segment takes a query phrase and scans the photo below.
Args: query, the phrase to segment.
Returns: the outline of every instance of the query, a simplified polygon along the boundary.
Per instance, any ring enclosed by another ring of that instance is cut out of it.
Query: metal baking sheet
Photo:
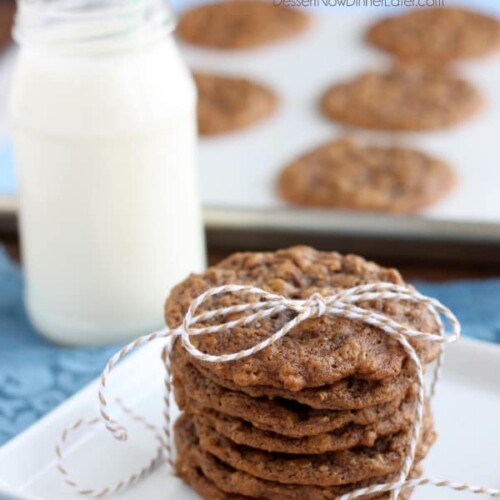
[[[450,129],[428,133],[378,133],[345,128],[324,119],[318,109],[318,98],[330,83],[352,77],[362,71],[390,67],[390,58],[363,43],[363,31],[376,17],[396,13],[393,9],[363,8],[328,8],[313,12],[313,22],[309,31],[293,39],[264,48],[233,52],[200,49],[181,44],[181,48],[191,68],[253,78],[274,88],[280,99],[279,111],[267,121],[243,131],[201,140],[199,165],[206,224],[211,240],[222,246],[238,246],[244,236],[250,247],[266,247],[276,234],[287,235],[288,239],[308,242],[320,238],[327,241],[367,240],[369,246],[387,240],[410,255],[418,242],[418,253],[429,244],[500,247],[500,157],[497,137],[500,129],[500,55],[458,64],[455,70],[476,84],[484,96],[484,108],[470,120]],[[326,210],[297,209],[280,201],[275,192],[276,178],[283,165],[308,149],[347,133],[367,142],[413,146],[445,160],[456,170],[459,180],[458,188],[441,202],[416,216],[407,217]],[[0,211],[8,218],[17,211],[15,197],[0,195]],[[482,7],[499,12],[498,2],[483,2]],[[461,252],[464,257],[474,254],[474,259],[490,252]],[[11,61],[7,61],[2,70],[7,71]],[[476,6],[476,2],[461,2]]]
[[[369,142],[404,145],[418,148],[445,160],[458,172],[459,184],[453,193],[441,202],[422,213],[422,218],[436,220],[500,223],[500,158],[498,140],[500,125],[500,56],[461,64],[456,70],[477,85],[484,97],[485,104],[479,113],[462,124],[448,129],[422,133],[377,133],[344,128],[323,118],[318,109],[318,98],[331,83],[351,78],[366,70],[390,67],[390,58],[363,43],[363,32],[376,16],[376,12],[335,12],[331,9],[315,16],[312,28],[304,35],[269,48],[233,53],[183,47],[191,67],[236,75],[246,75],[264,83],[275,89],[280,99],[279,111],[271,119],[245,131],[202,140],[200,163],[204,205],[228,208],[272,209],[286,207],[275,194],[275,180],[282,166],[303,152],[324,142],[348,134]]]

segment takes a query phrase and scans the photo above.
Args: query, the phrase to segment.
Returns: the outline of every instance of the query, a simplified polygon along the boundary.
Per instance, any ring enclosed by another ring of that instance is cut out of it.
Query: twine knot
[[[325,315],[327,310],[327,304],[324,297],[319,293],[313,293],[307,300],[307,304],[310,310],[310,317],[320,317]]]
[[[357,286],[326,297],[316,292],[306,299],[294,299],[271,293],[255,287],[242,285],[228,285],[212,288],[206,291],[193,301],[188,310],[180,327],[172,332],[172,335],[181,337],[183,345],[190,355],[202,361],[215,363],[239,360],[253,355],[278,341],[305,320],[325,316],[346,318],[373,326],[385,333],[398,339],[406,350],[410,349],[414,352],[407,339],[423,340],[442,344],[456,341],[460,335],[460,325],[453,313],[437,301],[422,295],[413,289],[391,283],[377,283]],[[269,337],[253,346],[234,353],[211,355],[200,350],[192,342],[191,338],[201,335],[212,334],[226,335],[239,326],[246,326],[285,311],[294,312],[294,316]],[[368,301],[405,301],[424,306],[434,318],[438,327],[438,332],[422,332],[398,322],[386,315],[359,305]],[[231,294],[242,300],[235,305],[207,310],[198,314],[198,310],[213,296]],[[440,315],[445,316],[451,326],[451,332],[446,334]],[[245,301],[249,295],[261,300]],[[238,319],[226,321],[227,318],[236,314]]]

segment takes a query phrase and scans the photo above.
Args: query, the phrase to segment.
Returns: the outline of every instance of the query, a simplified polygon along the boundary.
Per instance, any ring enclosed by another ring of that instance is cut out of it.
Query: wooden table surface
[[[436,262],[425,260],[408,259],[394,258],[388,258],[376,259],[378,263],[391,267],[395,267],[400,270],[404,277],[409,280],[420,279],[435,281],[472,278],[474,279],[500,277],[500,263],[494,264],[493,263],[485,264],[478,262],[465,262],[455,261],[448,263],[441,260]],[[20,249],[18,237],[15,233],[0,233],[0,244],[6,248],[9,255],[16,261],[20,262]],[[210,263],[213,264],[227,256],[231,252],[226,249],[209,246],[208,254]],[[244,248],[234,250],[246,250]]]

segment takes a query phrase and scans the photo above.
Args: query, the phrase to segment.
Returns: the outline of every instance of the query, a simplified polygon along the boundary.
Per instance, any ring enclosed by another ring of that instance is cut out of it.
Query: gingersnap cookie
[[[12,39],[11,35],[16,9],[16,3],[11,0],[5,1],[0,1],[0,51],[4,48],[10,43]]]
[[[286,389],[269,386],[240,386],[228,380],[218,377],[205,367],[200,365],[196,365],[196,370],[204,377],[218,386],[234,392],[241,392],[252,398],[282,399],[290,404],[302,404],[316,410],[359,410],[392,402],[396,399],[400,401],[411,391],[416,390],[416,382],[412,365],[407,361],[398,376],[378,381],[374,381],[359,379],[354,376],[345,378],[333,384],[311,388],[306,388],[299,391],[290,391]],[[182,358],[184,363],[192,361],[190,357],[181,346],[176,344],[173,353],[173,366],[175,366],[177,358]]]
[[[178,476],[202,498],[206,500],[245,500],[252,497],[243,496],[231,493],[229,494],[221,490],[210,480],[204,475],[200,466],[191,458],[187,460],[179,459],[176,463],[176,469]]]
[[[361,482],[349,487],[345,486],[341,487],[318,488],[313,486],[293,485],[284,485],[277,482],[265,481],[229,467],[208,454],[201,452],[203,459],[197,458],[191,454],[176,463],[182,478],[198,492],[203,498],[220,500],[229,498],[233,500],[243,498],[256,498],[274,500],[325,500],[331,500],[337,496],[351,492],[359,488],[363,488],[374,484],[374,480]],[[414,479],[423,475],[418,465],[409,475],[409,479]],[[398,475],[392,474],[378,480],[377,482],[384,483],[396,480]],[[389,500],[389,494],[377,494],[369,497],[374,500]],[[403,490],[398,497],[401,500],[406,500],[411,496],[411,491]],[[261,491],[248,496],[241,496],[233,491]],[[201,491],[198,485],[205,482],[209,482]],[[193,475],[196,483],[192,485]]]
[[[500,22],[496,19],[480,13],[460,8],[420,8],[404,14],[380,20],[370,27],[367,33],[367,40],[376,47],[386,51],[400,59],[422,62],[445,62],[459,59],[480,57],[500,49]]]
[[[197,45],[221,49],[241,49],[259,46],[290,37],[304,30],[310,22],[308,16],[302,11],[257,0],[240,0],[238,1],[223,1],[195,7],[182,14],[178,27],[178,34],[184,41]]]
[[[243,389],[257,386],[295,392],[336,383],[347,377],[356,376],[355,383],[363,385],[363,381],[379,381],[396,377],[401,373],[407,354],[398,342],[374,326],[340,317],[324,316],[301,322],[278,342],[249,357],[228,363],[218,362],[206,362],[190,357],[192,364],[222,380]],[[384,268],[353,255],[343,256],[334,252],[320,252],[308,247],[295,247],[287,250],[261,253],[237,253],[201,274],[194,274],[173,289],[166,304],[165,319],[169,328],[177,328],[182,322],[189,305],[205,290],[225,284],[251,285],[293,299],[305,299],[316,293],[327,296],[353,286],[368,283],[388,282],[408,287],[396,270]],[[285,310],[260,321],[236,327],[227,332],[193,336],[192,343],[207,354],[218,355],[237,352],[254,346],[276,332],[295,315],[291,311]],[[384,314],[399,322],[425,332],[437,332],[439,328],[434,318],[424,306],[389,300],[357,304]],[[197,311],[226,307],[256,298],[229,293],[213,297]],[[437,343],[418,341],[410,340],[424,364],[433,360],[440,351]],[[356,390],[346,386],[345,396],[349,401],[348,409],[356,408]],[[172,356],[178,356],[185,348],[177,341]],[[319,388],[318,399],[329,397]],[[370,399],[366,406],[381,404]]]
[[[409,432],[404,432],[378,439],[373,447],[356,449],[315,455],[290,455],[264,452],[250,447],[238,445],[217,433],[211,426],[195,419],[194,424],[201,449],[236,469],[265,480],[297,485],[310,485],[323,487],[347,485],[396,472],[401,469],[409,441]],[[416,456],[417,461],[422,460],[435,438],[434,433],[428,426],[432,427],[432,422],[427,422]]]
[[[417,131],[443,128],[460,123],[475,113],[481,107],[481,96],[472,84],[447,72],[419,67],[400,67],[386,73],[374,72],[365,73],[352,80],[334,85],[323,94],[320,105],[325,116],[334,121],[369,129],[396,131]]]
[[[225,415],[216,411],[206,409],[195,414],[194,421],[211,427],[219,434],[237,444],[269,452],[292,454],[308,454],[312,455],[347,450],[357,447],[372,447],[380,437],[396,434],[412,426],[415,414],[416,400],[403,402],[398,410],[391,417],[376,422],[367,426],[349,425],[340,428],[332,432],[318,434],[301,438],[291,438],[277,433],[260,430],[247,421]]]
[[[455,176],[447,164],[424,153],[409,148],[393,147],[363,146],[351,140],[338,140],[321,146],[305,154],[285,167],[281,173],[278,182],[279,195],[288,202],[305,206],[337,207],[343,209],[379,211],[399,213],[411,213],[434,203],[446,194],[454,184]]]
[[[198,91],[198,123],[199,133],[205,136],[221,134],[244,128],[263,120],[274,112],[277,106],[277,98],[274,92],[264,86],[243,78],[233,78],[196,72],[194,77]]]
[[[174,393],[178,406],[183,410],[198,414],[213,410],[237,418],[243,419],[259,429],[276,433],[293,438],[300,438],[334,431],[348,425],[366,426],[391,417],[398,409],[403,399],[401,396],[387,403],[358,410],[316,410],[307,405],[281,398],[270,399],[265,397],[253,398],[242,392],[229,390],[215,384],[200,374],[191,364],[179,372],[173,364],[172,369],[174,376]],[[407,397],[413,397],[410,392]]]
[[[238,495],[245,491],[245,498],[256,498],[274,500],[331,500],[339,496],[353,491],[359,488],[364,488],[376,483],[383,484],[397,480],[397,473],[364,481],[347,486],[333,486],[324,488],[307,485],[292,485],[260,479],[226,465],[215,457],[196,448],[194,451],[181,459],[178,464],[182,469],[188,467],[198,470],[213,485],[220,489],[221,494]],[[409,474],[409,479],[418,478],[423,474],[418,464]],[[370,495],[371,499],[387,500],[391,497],[387,494]],[[402,500],[410,498],[411,491],[403,490],[398,498]]]
[[[176,468],[187,483],[191,484],[190,477],[186,477],[186,469],[198,470],[196,476],[202,476],[220,491],[230,495],[242,495],[246,497],[279,500],[285,499],[290,500],[328,500],[362,487],[366,487],[376,483],[385,483],[394,481],[399,473],[395,473],[349,485],[323,488],[310,485],[293,485],[264,480],[233,468],[200,448],[195,429],[190,415],[182,415],[175,425],[175,435],[178,458],[176,464]],[[419,477],[422,473],[420,465],[415,464],[410,474],[410,478]],[[386,494],[370,497],[383,499],[390,498]],[[409,498],[409,492],[402,492],[399,498]]]

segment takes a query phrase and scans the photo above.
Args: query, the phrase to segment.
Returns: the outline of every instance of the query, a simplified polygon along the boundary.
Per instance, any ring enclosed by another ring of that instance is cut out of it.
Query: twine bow
[[[171,377],[170,364],[173,341],[178,337],[191,356],[199,360],[211,363],[221,363],[238,360],[254,355],[269,346],[277,342],[305,320],[324,316],[345,318],[372,326],[397,340],[406,352],[415,369],[418,386],[414,425],[411,430],[409,445],[398,479],[392,483],[374,485],[359,489],[338,498],[342,500],[349,500],[363,496],[389,492],[392,499],[396,499],[401,489],[426,484],[500,497],[500,490],[491,489],[446,481],[436,481],[426,478],[407,480],[415,455],[421,432],[425,397],[424,371],[419,358],[409,339],[422,340],[442,345],[457,341],[460,336],[460,324],[452,312],[438,301],[423,295],[412,289],[390,283],[377,283],[352,287],[326,297],[316,293],[305,299],[292,299],[277,295],[252,286],[227,285],[207,290],[192,302],[184,318],[181,326],[173,330],[166,328],[139,338],[126,346],[110,358],[101,376],[99,392],[100,419],[80,420],[64,431],[56,448],[58,467],[67,484],[83,495],[101,497],[121,490],[140,480],[160,464],[165,462],[173,472],[170,405],[171,393]],[[81,488],[70,476],[63,462],[63,450],[70,433],[86,426],[102,422],[115,439],[123,441],[127,439],[127,432],[124,426],[110,416],[108,409],[108,401],[105,394],[108,376],[118,362],[138,347],[160,338],[169,339],[161,354],[165,366],[164,421],[161,433],[141,416],[135,414],[118,400],[118,403],[129,416],[153,432],[158,442],[158,447],[154,456],[141,470],[109,487],[98,489]],[[200,350],[191,342],[191,337],[208,334],[221,335],[230,335],[233,328],[248,325],[283,312],[292,312],[294,316],[269,337],[253,346],[238,352],[219,355],[211,355]],[[424,306],[432,316],[438,326],[438,331],[434,333],[419,331],[398,322],[386,315],[359,305],[371,301],[403,301]],[[241,303],[217,309],[213,309],[197,314],[198,310],[212,297],[232,293],[242,298]],[[443,360],[443,351],[442,347],[434,368],[428,398],[434,396]],[[451,329],[448,333],[441,318],[445,318]],[[247,296],[252,296],[254,300],[245,302]],[[236,314],[238,319],[225,321]],[[207,326],[198,326],[208,322],[213,322]]]

